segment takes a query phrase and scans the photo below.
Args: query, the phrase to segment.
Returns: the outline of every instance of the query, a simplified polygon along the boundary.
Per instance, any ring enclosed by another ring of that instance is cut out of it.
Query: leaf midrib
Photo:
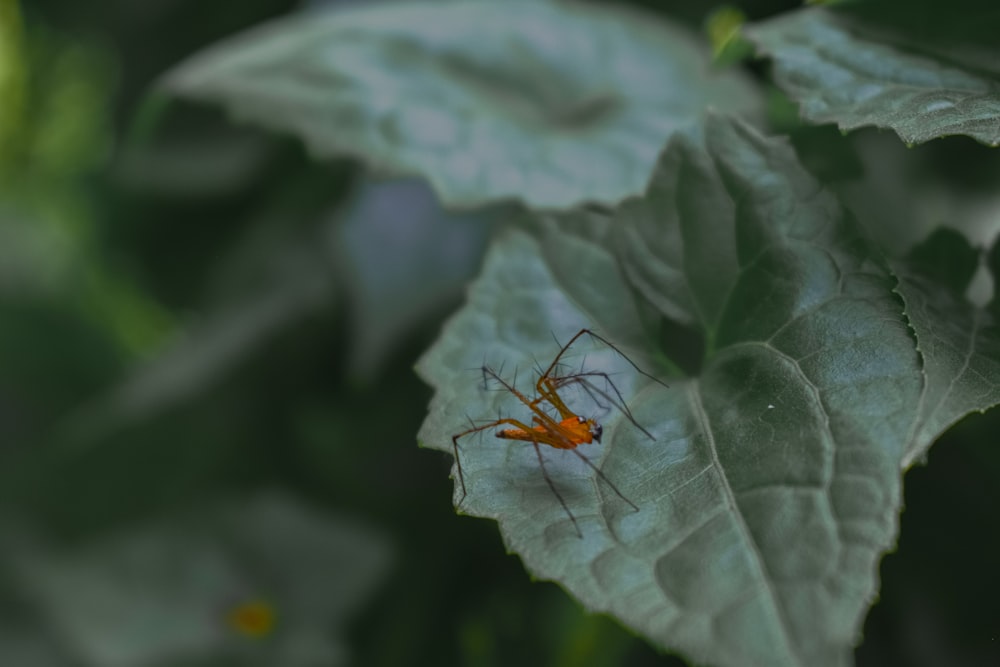
[[[718,471],[726,497],[726,501],[736,518],[740,532],[752,555],[757,568],[758,577],[763,583],[767,593],[767,598],[774,610],[781,632],[781,637],[785,645],[785,653],[792,658],[794,663],[803,664],[787,629],[790,625],[769,578],[764,559],[747,525],[728,480],[725,470],[719,459],[715,438],[711,428],[710,421],[703,405],[700,392],[701,382],[697,377],[692,379],[689,392],[692,409],[708,441],[712,464]]]

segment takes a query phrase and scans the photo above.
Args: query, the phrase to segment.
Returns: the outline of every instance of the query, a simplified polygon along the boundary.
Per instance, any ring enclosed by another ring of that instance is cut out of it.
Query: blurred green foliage
[[[430,394],[411,369],[457,304],[486,244],[488,226],[444,212],[421,185],[378,182],[352,161],[313,162],[296,140],[231,125],[219,112],[148,96],[157,76],[197,49],[296,6],[288,0],[209,4],[175,0],[152,3],[79,3],[66,0],[0,1],[0,514],[8,553],[31,543],[14,524],[41,534],[56,555],[134,534],[276,487],[314,508],[348,515],[384,540],[393,565],[344,619],[326,619],[358,665],[678,665],[606,617],[586,615],[558,586],[530,582],[517,558],[506,554],[494,524],[454,515],[446,457],[414,447]],[[881,599],[870,614],[856,657],[859,665],[985,664],[1000,655],[1000,551],[993,508],[1000,507],[1000,454],[996,411],[966,419],[931,450],[929,465],[907,473],[899,550],[883,560]],[[23,665],[86,664],[55,631],[53,616],[25,590],[8,557],[0,558],[0,663]],[[813,129],[777,112],[777,127],[789,132],[803,162],[864,206],[878,207],[882,193],[850,184],[852,176],[897,159],[872,130],[846,136],[827,127]],[[997,152],[962,139],[949,139],[905,153],[906,167],[944,190],[958,182],[968,200],[996,191]],[[375,209],[385,224],[382,235],[412,223],[432,239],[451,239],[453,273],[412,266],[389,285],[372,285],[358,268],[387,262],[385,238],[350,231]],[[647,3],[700,28],[714,3]],[[750,0],[736,4],[751,21],[793,7],[796,3]],[[381,305],[390,298],[420,304],[415,313]],[[400,187],[420,192],[398,201]]]

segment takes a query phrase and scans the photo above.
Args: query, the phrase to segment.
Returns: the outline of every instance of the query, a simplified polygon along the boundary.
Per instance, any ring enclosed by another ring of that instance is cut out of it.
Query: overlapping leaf
[[[876,593],[878,560],[895,541],[903,463],[959,414],[991,405],[991,396],[965,389],[940,397],[943,385],[968,386],[960,363],[925,367],[891,272],[834,197],[805,173],[784,143],[762,139],[742,125],[715,119],[703,135],[673,140],[662,158],[646,196],[623,203],[608,220],[588,214],[531,219],[509,232],[494,248],[464,310],[454,317],[417,369],[437,389],[419,439],[423,445],[451,452],[451,435],[500,415],[531,419],[524,406],[505,391],[487,391],[475,369],[483,363],[500,369],[530,394],[529,369],[551,360],[561,341],[582,327],[594,327],[628,352],[634,361],[662,376],[672,360],[650,333],[661,315],[699,329],[708,349],[700,372],[689,378],[672,377],[669,389],[649,383],[608,348],[589,344],[569,353],[569,363],[609,372],[650,440],[618,412],[582,397],[572,397],[574,410],[605,422],[604,447],[580,445],[639,511],[633,510],[571,453],[549,450],[546,470],[580,523],[581,539],[544,480],[530,444],[495,439],[491,430],[461,439],[461,457],[468,493],[459,510],[497,519],[507,544],[536,576],[557,580],[591,609],[606,611],[664,647],[713,665],[848,665],[865,611]],[[937,360],[941,346],[928,343],[922,353]]]
[[[570,3],[478,1],[457,3],[429,2],[386,3],[325,14],[308,14],[282,20],[218,46],[184,64],[166,82],[171,91],[223,104],[237,117],[300,135],[314,153],[323,156],[349,154],[391,171],[418,174],[429,179],[446,205],[469,205],[514,197],[541,207],[567,206],[586,200],[615,201],[642,190],[660,149],[671,133],[696,121],[708,104],[723,109],[752,109],[758,105],[756,91],[736,74],[714,71],[704,50],[690,35],[661,21],[622,9]]]
[[[815,123],[835,122],[844,130],[870,125],[894,129],[907,143],[918,143],[946,135],[963,134],[994,146],[1000,144],[1000,40],[995,39],[998,11],[995,3],[967,0],[947,4],[881,0],[838,10],[810,8],[780,16],[748,28],[747,33],[763,55],[773,58],[776,81],[800,104],[803,118]]]

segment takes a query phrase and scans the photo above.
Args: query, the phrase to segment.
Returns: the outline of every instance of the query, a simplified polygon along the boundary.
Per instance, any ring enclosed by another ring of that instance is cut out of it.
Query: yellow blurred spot
[[[739,8],[728,6],[722,6],[710,14],[706,21],[706,30],[715,56],[719,57],[739,36],[740,29],[746,21],[746,16]]]
[[[275,613],[273,608],[266,602],[259,600],[253,600],[234,607],[229,613],[227,619],[230,626],[239,633],[252,638],[261,638],[270,634],[273,630],[275,623]]]

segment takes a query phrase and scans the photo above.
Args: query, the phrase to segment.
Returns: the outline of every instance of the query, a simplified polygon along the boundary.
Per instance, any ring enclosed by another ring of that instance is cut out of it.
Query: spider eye
[[[578,423],[582,424],[588,421],[581,416],[577,416],[578,422]]]
[[[595,424],[592,430],[593,438],[599,443],[601,442],[601,438],[603,433],[603,427],[599,424]]]

